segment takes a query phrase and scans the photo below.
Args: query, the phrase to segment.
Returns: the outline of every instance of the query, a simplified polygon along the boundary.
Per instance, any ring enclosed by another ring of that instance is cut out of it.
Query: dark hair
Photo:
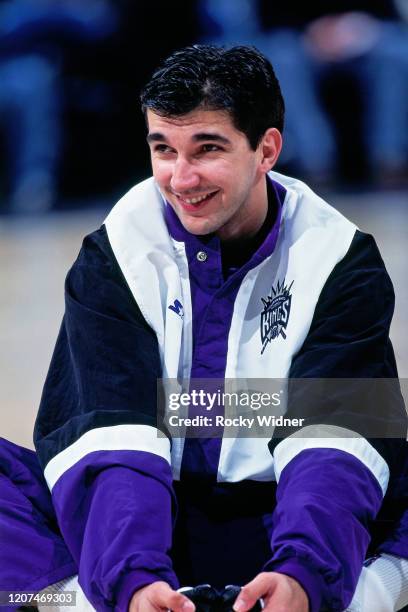
[[[211,45],[200,45],[196,44],[177,51],[170,55],[154,73],[141,94],[142,109],[144,113],[149,109],[162,116],[173,117],[184,115],[198,108],[204,108],[208,110],[225,110],[230,113],[234,126],[246,135],[252,149],[256,149],[267,128],[274,127],[282,132],[284,120],[284,103],[279,84],[271,64],[256,48],[248,46],[236,46],[228,49]]]

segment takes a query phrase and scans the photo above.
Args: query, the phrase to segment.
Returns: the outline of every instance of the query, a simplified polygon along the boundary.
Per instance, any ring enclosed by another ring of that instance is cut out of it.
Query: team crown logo
[[[286,335],[285,331],[287,327],[290,312],[292,295],[290,293],[294,281],[288,286],[285,285],[285,278],[282,282],[278,282],[275,289],[272,285],[271,294],[265,298],[261,298],[264,308],[261,314],[261,321],[260,326],[262,345],[262,355],[269,342],[281,335],[286,340]]]

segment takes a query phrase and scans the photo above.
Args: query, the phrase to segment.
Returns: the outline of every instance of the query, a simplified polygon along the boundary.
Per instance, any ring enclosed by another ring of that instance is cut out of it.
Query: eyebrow
[[[201,132],[203,133],[198,133],[193,136],[193,140],[197,142],[205,141],[209,141],[218,142],[225,144],[231,144],[231,141],[225,137],[219,134],[215,133],[211,133]]]
[[[153,142],[167,142],[167,140],[164,135],[158,132],[152,132],[154,133],[149,133],[147,136],[147,141],[148,143]]]
[[[219,142],[223,144],[228,145],[232,142],[227,138],[219,134],[215,133],[200,132],[194,135],[192,139],[195,142],[209,141],[214,142]],[[147,143],[156,142],[167,142],[166,138],[163,133],[157,132],[152,132],[147,135]]]

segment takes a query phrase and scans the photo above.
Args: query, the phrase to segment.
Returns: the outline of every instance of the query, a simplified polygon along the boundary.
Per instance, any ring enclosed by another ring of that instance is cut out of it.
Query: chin
[[[203,218],[186,218],[181,216],[179,218],[184,228],[190,233],[194,235],[200,236],[209,234],[214,232],[218,229],[212,225],[209,221]]]
[[[211,233],[214,231],[205,224],[198,223],[190,223],[188,222],[184,223],[182,219],[182,223],[185,229],[190,233],[194,235],[201,236],[203,236]]]

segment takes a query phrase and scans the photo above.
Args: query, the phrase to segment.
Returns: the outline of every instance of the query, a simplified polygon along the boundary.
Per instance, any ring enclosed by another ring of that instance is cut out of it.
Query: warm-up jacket
[[[389,330],[394,304],[393,288],[374,241],[300,182],[271,171],[268,180],[269,208],[274,219],[265,238],[252,256],[238,266],[223,267],[223,246],[216,236],[194,236],[187,233],[151,178],[137,185],[118,202],[100,229],[86,237],[79,255],[66,280],[66,310],[44,390],[35,433],[36,446],[66,544],[78,565],[80,582],[97,611],[126,610],[133,590],[160,578],[176,588],[187,564],[193,580],[209,583],[221,574],[236,581],[254,578],[244,568],[253,536],[261,524],[266,543],[252,567],[285,573],[297,579],[308,594],[312,612],[322,609],[343,610],[351,600],[368,546],[370,525],[378,512],[397,464],[401,462],[403,430],[398,392],[391,393],[389,419],[371,409],[369,394],[360,404],[367,432],[361,432],[351,384],[344,384],[337,402],[304,400],[296,390],[286,400],[288,415],[305,418],[302,429],[289,428],[264,437],[224,436],[200,439],[170,436],[158,415],[157,378],[191,381],[198,379],[361,379],[397,377]],[[172,564],[172,544],[176,522],[184,534],[180,543],[191,542],[191,557],[179,569]],[[406,546],[394,540],[384,547],[406,557]]]

